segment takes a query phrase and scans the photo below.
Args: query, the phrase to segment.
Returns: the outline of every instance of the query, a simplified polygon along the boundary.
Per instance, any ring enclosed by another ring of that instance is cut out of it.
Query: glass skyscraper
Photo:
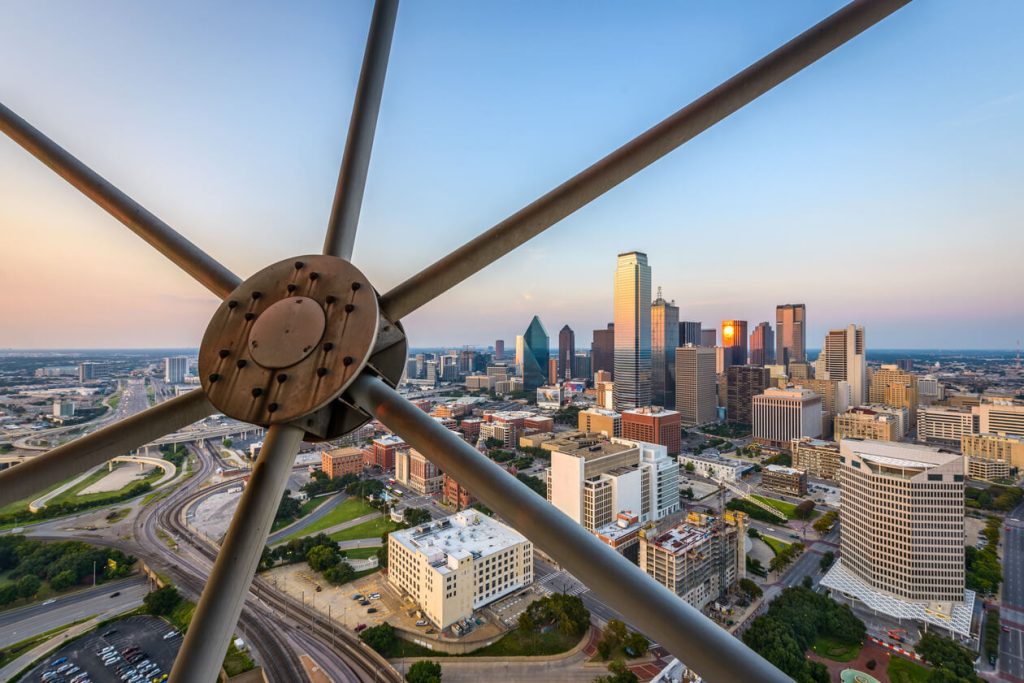
[[[679,309],[674,303],[664,300],[659,286],[658,296],[651,305],[651,336],[652,398],[653,404],[673,409],[675,408],[675,386],[676,382],[675,361],[676,349],[680,346],[679,335]]]
[[[534,316],[529,326],[523,336],[523,368],[522,372],[525,391],[530,392],[547,383],[550,352],[549,343],[549,338],[538,316]]]
[[[775,362],[788,367],[791,361],[803,362],[807,360],[806,355],[806,308],[804,304],[787,304],[776,306],[776,336],[777,348]]]
[[[638,252],[619,254],[615,276],[614,299],[614,406],[616,410],[621,410],[647,406],[651,404],[651,273],[646,254]]]

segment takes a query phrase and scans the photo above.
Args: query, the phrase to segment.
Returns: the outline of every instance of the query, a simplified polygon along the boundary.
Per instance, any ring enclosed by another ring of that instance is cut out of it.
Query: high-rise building
[[[896,366],[901,370],[908,372],[912,371],[914,364],[913,359],[907,358],[897,359]]]
[[[726,418],[728,422],[752,425],[752,409],[754,396],[764,393],[771,385],[769,369],[747,365],[734,365],[727,368],[723,378],[726,386],[725,394]],[[820,431],[814,435],[820,437]]]
[[[628,252],[619,255],[615,276],[614,299],[615,328],[614,383],[615,410],[651,405],[651,273],[646,254],[638,252]]]
[[[98,369],[98,364],[93,362],[83,362],[78,365],[79,377],[79,381],[82,383],[98,378],[99,374]]]
[[[499,361],[504,359],[504,339],[497,339],[495,342],[495,351],[494,360]]]
[[[614,352],[615,348],[614,335],[614,323],[608,323],[607,328],[603,330],[594,330],[591,348],[591,360],[592,372],[605,371],[611,373],[609,380],[614,380]]]
[[[700,346],[688,345],[676,350],[676,404],[681,416],[682,424],[688,426],[706,425],[717,420],[717,402],[715,360],[715,349]]]
[[[702,328],[700,345],[703,346],[713,348],[717,346],[717,329],[706,329]]]
[[[657,298],[651,303],[651,374],[652,400],[653,404],[670,408],[675,408],[675,356],[679,341],[678,307],[664,299],[659,288]]]
[[[747,334],[747,321],[735,320],[724,320],[721,325],[722,335],[722,346],[726,355],[726,365],[746,365],[748,361]]]
[[[592,378],[592,374],[591,355],[584,351],[578,351],[575,355],[573,369],[573,378],[579,378],[588,380]]]
[[[573,378],[573,365],[575,358],[575,336],[573,331],[566,323],[559,333],[559,352],[557,368],[557,376],[559,380]]]
[[[517,335],[515,343],[515,361],[516,373],[519,377],[523,377],[525,364],[526,346],[525,337],[522,335]]]
[[[777,306],[776,311],[776,349],[775,362],[787,366],[792,361],[806,361],[806,308],[804,304],[786,304]]]
[[[750,336],[750,365],[761,366],[774,364],[775,356],[775,347],[774,334],[771,326],[769,322],[761,322],[754,329]]]
[[[547,384],[552,386],[557,385],[559,380],[558,363],[558,359],[554,358],[550,358],[548,362]]]
[[[977,417],[978,429],[981,433],[993,433],[1020,437],[1024,436],[1024,404],[1006,400],[1000,400],[992,403],[983,403],[978,406],[972,407],[972,414]]]
[[[679,321],[679,348],[691,343],[695,346],[702,346],[702,341],[701,322],[697,321]]]
[[[916,424],[916,413],[919,402],[917,383],[917,377],[893,364],[884,364],[878,369],[868,369],[868,399],[870,403],[875,403],[898,407],[907,408],[910,418],[910,425]]]
[[[431,495],[442,491],[443,485],[443,473],[436,465],[415,449],[405,448],[397,451],[395,458],[395,476],[396,480],[421,495]]]
[[[164,362],[165,369],[164,376],[164,380],[169,384],[182,384],[188,369],[188,358],[185,356],[176,356],[174,357],[165,357]]]
[[[840,482],[842,501],[840,508],[840,558],[821,582],[836,595],[859,601],[872,610],[892,617],[929,622],[961,636],[969,636],[974,593],[965,589],[964,538],[964,464],[963,457],[924,446],[873,441],[845,440],[840,443]]]
[[[842,329],[830,330],[826,335],[821,353],[824,355],[825,379],[842,380],[849,382],[851,389],[852,405],[857,406],[864,404],[867,400],[867,384],[864,327],[851,324]]]
[[[532,393],[539,387],[547,383],[550,353],[549,338],[538,316],[534,316],[526,331],[522,336],[523,344],[522,372],[525,392]]]
[[[845,381],[821,379],[801,379],[792,381],[792,384],[813,391],[822,397],[822,438],[832,438],[834,431],[834,420],[835,416],[844,412],[849,409],[851,401],[851,394],[849,383]]]
[[[681,415],[677,411],[664,409],[657,406],[652,406],[626,410],[621,413],[621,426],[623,438],[666,446],[668,456],[677,456],[681,451]]]
[[[754,441],[760,444],[779,447],[787,447],[793,439],[804,437],[819,438],[821,431],[821,397],[806,389],[791,388],[785,389],[769,388],[763,393],[753,398],[753,419],[752,424]]]
[[[936,406],[920,406],[918,411],[917,440],[922,443],[959,447],[964,435],[977,433],[981,431],[978,426],[978,416],[972,413],[970,408],[964,407]]]

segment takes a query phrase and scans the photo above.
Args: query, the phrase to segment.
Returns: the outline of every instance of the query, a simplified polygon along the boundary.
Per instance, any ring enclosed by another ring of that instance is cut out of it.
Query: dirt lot
[[[79,492],[80,495],[118,491],[136,480],[146,476],[155,468],[149,465],[140,466],[134,463],[116,464],[114,470],[104,477]]]

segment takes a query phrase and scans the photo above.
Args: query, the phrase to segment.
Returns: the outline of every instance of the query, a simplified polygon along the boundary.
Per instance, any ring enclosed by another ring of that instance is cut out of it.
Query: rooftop
[[[748,468],[753,466],[750,463],[736,459],[722,456],[717,450],[711,449],[700,454],[684,453],[677,457],[702,461],[722,466],[737,468]]]
[[[563,454],[586,459],[593,459],[637,449],[635,445],[623,443],[617,443],[600,434],[580,432],[576,431],[557,437],[547,442],[547,448]]]
[[[799,470],[791,467],[773,464],[770,464],[764,467],[768,471],[781,474],[790,475],[799,475],[803,473]]]
[[[655,545],[673,554],[678,555],[682,554],[701,544],[713,535],[714,531],[712,526],[699,527],[683,523],[660,534],[651,541]]]
[[[431,564],[443,563],[450,556],[463,559],[469,556],[478,559],[527,541],[525,537],[513,529],[474,510],[465,510],[448,517],[408,529],[393,532],[389,535],[411,551],[424,554]]]
[[[623,415],[631,414],[655,417],[666,417],[674,415],[679,415],[678,411],[669,410],[659,406],[647,406],[633,409],[624,410]]]
[[[595,407],[591,407],[581,412],[599,415],[609,417],[620,417],[620,414],[613,410]]]
[[[393,434],[387,434],[375,438],[373,443],[385,446],[398,446],[405,445],[405,443],[401,437]]]

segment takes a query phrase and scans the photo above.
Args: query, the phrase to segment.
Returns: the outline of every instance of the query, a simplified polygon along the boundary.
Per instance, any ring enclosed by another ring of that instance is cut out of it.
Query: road
[[[1001,679],[1024,683],[1024,503],[1007,516],[1003,531],[1003,570],[1002,603],[1000,609],[1000,620],[1002,627],[1008,630],[1001,633],[999,652],[997,664]]]
[[[349,497],[344,493],[335,495],[330,499],[323,503],[314,511],[294,524],[279,530],[271,534],[268,538],[267,545],[273,545],[282,541],[288,536],[294,533],[299,532],[326,516]]]
[[[51,604],[38,603],[17,609],[0,612],[0,648],[68,624],[96,615],[117,613],[142,605],[142,599],[148,591],[148,584],[145,577],[138,576],[123,581],[111,582],[55,598]],[[117,598],[110,597],[113,592],[121,592]]]

